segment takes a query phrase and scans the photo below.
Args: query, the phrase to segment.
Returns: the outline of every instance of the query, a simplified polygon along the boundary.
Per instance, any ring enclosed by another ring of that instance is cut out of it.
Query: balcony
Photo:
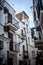
[[[42,39],[36,39],[38,40],[34,40],[35,44],[35,47],[39,49],[40,51],[43,47],[43,44]]]
[[[12,17],[12,19],[8,19],[8,23],[7,23],[4,25],[9,27],[11,31],[15,32],[19,27],[19,23],[16,19]]]
[[[41,30],[40,26],[37,26],[36,29],[36,31],[41,31]]]
[[[28,51],[23,51],[23,59],[28,59]]]
[[[4,2],[6,0],[0,0],[0,10],[3,8]]]
[[[43,43],[35,43],[35,47],[39,49],[40,50],[42,50],[43,48]]]
[[[11,58],[15,57],[15,54],[16,56],[18,52],[16,51],[11,51],[10,49],[9,54],[10,59]]]
[[[41,39],[37,39],[35,40],[34,38],[34,42],[37,43],[42,42],[42,40]]]
[[[4,26],[4,31],[7,32],[11,29],[7,26]]]
[[[9,51],[9,57],[11,58],[15,57],[16,53],[13,51]]]
[[[9,57],[13,57],[18,54],[19,50],[19,45],[18,44],[14,44],[13,46],[13,50],[9,50]]]
[[[41,35],[42,35],[41,31],[38,32],[37,30],[36,33],[34,37],[34,41],[35,43],[39,43],[42,42],[42,38]]]

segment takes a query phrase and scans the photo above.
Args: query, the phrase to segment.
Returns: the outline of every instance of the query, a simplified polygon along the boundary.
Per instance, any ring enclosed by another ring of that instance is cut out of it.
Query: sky
[[[31,7],[33,5],[32,2],[33,4],[32,0],[7,0],[8,3],[13,7],[17,14],[19,12],[25,11],[29,17],[29,21],[30,27],[34,27],[33,19],[33,15]]]

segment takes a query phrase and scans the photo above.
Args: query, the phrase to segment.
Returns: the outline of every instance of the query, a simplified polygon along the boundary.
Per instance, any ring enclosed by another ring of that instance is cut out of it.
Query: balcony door
[[[3,63],[3,59],[1,57],[0,59],[0,65],[4,64]]]
[[[24,61],[24,65],[27,65],[27,61]]]
[[[7,65],[13,65],[13,58],[10,58],[9,55],[9,51],[7,51]]]
[[[11,39],[9,47],[9,50],[13,51],[13,34],[9,32],[8,33],[8,37]],[[13,58],[8,58],[8,65],[13,65]]]
[[[27,61],[23,61],[19,60],[19,65],[27,65]]]
[[[8,65],[13,65],[13,58],[9,58],[8,61]]]
[[[12,16],[9,12],[8,15],[8,23],[12,23]]]
[[[12,50],[13,50],[13,34],[9,32],[8,33],[8,37],[11,39],[9,49]]]
[[[19,60],[19,65],[24,65],[23,62],[24,61]]]

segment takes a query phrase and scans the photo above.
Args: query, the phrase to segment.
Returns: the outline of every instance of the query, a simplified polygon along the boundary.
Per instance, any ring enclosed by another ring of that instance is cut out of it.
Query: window
[[[8,24],[9,22],[12,23],[12,16],[9,12],[8,15]]]
[[[9,11],[5,6],[4,9],[4,13],[8,13]]]
[[[17,45],[15,45],[15,51],[17,51]]]
[[[21,30],[21,35],[23,35],[23,30]]]
[[[43,5],[43,0],[41,0],[42,2],[42,7]]]
[[[25,25],[25,22],[22,23]]]
[[[0,41],[0,49],[3,49],[3,41]]]
[[[43,9],[41,0],[38,0],[37,7],[36,5],[37,14],[40,21],[40,10]]]
[[[25,46],[23,44],[23,51],[25,51]]]
[[[33,30],[35,29],[31,29],[31,35],[33,39],[34,37],[35,31]]]
[[[36,21],[36,12],[34,10],[34,21]]]
[[[32,56],[35,56],[35,51],[32,51]]]
[[[15,44],[15,51],[19,51],[19,45],[17,44]]]
[[[30,40],[28,36],[28,44],[30,44]]]
[[[28,34],[28,24],[26,24],[27,32]]]
[[[10,48],[8,49],[13,50],[13,34],[9,32],[8,33],[8,38],[10,38],[11,39],[10,44]]]

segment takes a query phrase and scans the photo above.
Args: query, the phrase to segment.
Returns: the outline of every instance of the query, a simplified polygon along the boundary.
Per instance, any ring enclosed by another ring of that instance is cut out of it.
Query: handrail
[[[19,28],[19,23],[13,16],[12,18],[12,22],[11,25],[12,23],[15,27]],[[8,19],[7,19],[4,20],[6,21],[7,20],[8,22]],[[7,23],[5,21],[5,23],[5,24],[9,24]],[[7,16],[6,18],[8,18]],[[9,21],[9,23],[10,23],[10,22]]]

